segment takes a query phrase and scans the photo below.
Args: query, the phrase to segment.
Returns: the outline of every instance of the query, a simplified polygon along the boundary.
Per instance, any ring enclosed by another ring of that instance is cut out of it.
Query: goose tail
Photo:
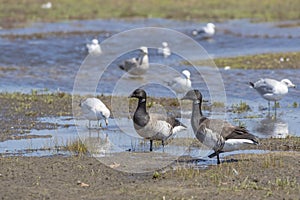
[[[119,65],[119,67],[121,70],[125,70],[124,65]]]
[[[250,82],[249,83],[250,87],[254,88],[254,83]]]

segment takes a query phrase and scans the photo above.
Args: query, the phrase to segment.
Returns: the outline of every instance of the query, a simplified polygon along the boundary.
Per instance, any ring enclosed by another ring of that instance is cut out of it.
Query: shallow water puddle
[[[19,135],[25,139],[9,140],[0,143],[0,154],[9,156],[12,155],[37,156],[47,156],[61,154],[65,155],[69,155],[69,152],[61,151],[59,147],[64,146],[70,141],[74,141],[77,137],[76,127],[71,125],[75,123],[68,117],[60,117],[56,118],[42,118],[39,120],[46,122],[59,124],[65,126],[60,126],[56,129],[35,130],[34,128],[31,132],[25,136],[26,135]],[[66,127],[68,128],[61,128]]]
[[[34,130],[28,135],[36,135],[41,136],[36,138],[4,141],[0,143],[0,155],[5,156],[21,155],[28,156],[72,155],[72,153],[67,151],[63,151],[61,147],[71,143],[80,139],[87,147],[90,154],[106,165],[121,171],[141,173],[145,172],[154,171],[165,167],[172,166],[183,158],[187,158],[183,162],[192,167],[199,168],[205,168],[209,165],[216,165],[216,159],[206,157],[213,151],[206,147],[195,144],[195,137],[193,132],[190,127],[185,131],[180,132],[167,142],[163,149],[160,141],[154,143],[154,148],[153,152],[149,152],[149,141],[141,138],[134,130],[132,124],[132,120],[127,118],[113,119],[109,119],[109,125],[103,128],[99,127],[96,122],[92,122],[92,128],[87,127],[88,121],[80,118],[76,120],[71,117],[61,117],[59,118],[42,118],[41,121],[59,124],[58,128],[53,130]],[[287,135],[278,135],[286,132],[287,127],[280,118],[278,119],[265,122],[266,118],[256,118],[252,119],[246,118],[240,118],[250,131],[259,137],[284,137]],[[268,151],[253,149],[246,148],[221,154],[221,160],[224,162],[235,162],[237,161],[226,157],[237,154],[256,154],[267,153]],[[181,121],[185,124],[189,126],[190,120],[182,117]],[[230,113],[230,119],[239,115]],[[259,124],[263,124],[267,123],[267,125],[262,125],[263,128],[259,128]]]

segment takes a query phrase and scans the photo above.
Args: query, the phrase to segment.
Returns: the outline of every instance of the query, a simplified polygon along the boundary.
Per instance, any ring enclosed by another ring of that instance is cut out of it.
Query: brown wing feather
[[[207,123],[208,128],[216,132],[221,132],[222,137],[226,140],[231,139],[248,139],[253,141],[256,143],[258,143],[258,141],[256,137],[250,133],[249,134],[248,130],[243,127],[234,126],[227,122],[222,120],[215,119],[211,119],[210,118],[209,123]]]
[[[256,137],[250,133],[249,134],[248,130],[243,127],[234,127],[234,130],[230,133],[232,134],[226,135],[228,136],[224,138],[227,140],[228,139],[248,139],[254,141],[256,143],[258,143],[258,141]]]

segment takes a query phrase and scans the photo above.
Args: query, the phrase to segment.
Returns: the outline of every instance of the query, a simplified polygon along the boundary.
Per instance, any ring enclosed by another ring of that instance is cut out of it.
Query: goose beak
[[[106,126],[108,126],[108,119],[105,119]]]

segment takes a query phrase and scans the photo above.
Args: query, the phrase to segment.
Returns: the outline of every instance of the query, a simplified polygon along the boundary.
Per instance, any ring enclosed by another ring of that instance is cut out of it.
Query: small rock
[[[114,168],[116,168],[120,166],[120,164],[115,162],[113,164],[109,165],[109,167]]]
[[[234,168],[232,168],[232,172],[233,171],[235,175],[239,175],[238,171]]]
[[[83,183],[83,182],[79,185],[82,187],[89,187],[89,184]]]
[[[78,180],[77,183],[77,185],[80,185],[82,187],[89,187],[89,184],[87,184]]]

